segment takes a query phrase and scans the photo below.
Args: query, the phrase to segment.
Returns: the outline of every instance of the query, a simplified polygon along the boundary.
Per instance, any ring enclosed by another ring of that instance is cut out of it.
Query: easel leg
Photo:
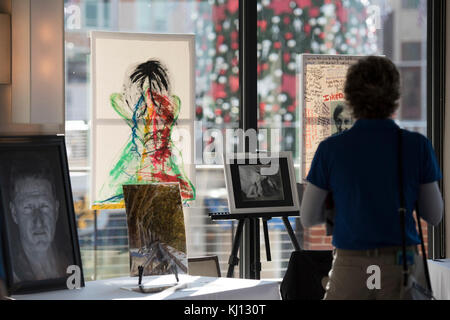
[[[264,218],[263,221],[263,228],[264,232],[265,244],[266,253],[267,261],[271,261],[271,255],[270,244],[268,228],[268,224],[267,221],[271,218]]]
[[[259,218],[251,218],[250,221],[250,225],[253,232],[253,237],[251,234],[250,245],[250,249],[251,247],[250,254],[251,259],[250,262],[251,270],[250,275],[250,279],[254,279],[259,280],[260,278],[261,265],[260,256],[260,229]]]
[[[235,236],[233,241],[232,250],[229,260],[228,264],[229,264],[227,275],[228,279],[229,278],[233,277],[234,267],[234,266],[238,265],[239,261],[239,259],[237,255],[238,253],[241,237],[245,220],[246,219],[240,219],[238,223],[238,225]]]
[[[301,249],[297,239],[290,223],[287,217],[282,217],[282,219],[283,221],[290,238],[293,245],[296,251],[301,251]]]

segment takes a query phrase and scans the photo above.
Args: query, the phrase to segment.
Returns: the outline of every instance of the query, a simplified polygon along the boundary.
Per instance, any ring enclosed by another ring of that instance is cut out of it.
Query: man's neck
[[[57,273],[56,266],[56,261],[54,251],[51,245],[46,249],[48,250],[42,251],[30,250],[30,248],[23,246],[24,252],[30,265],[31,270],[36,277],[36,281],[37,280],[47,279],[55,277],[53,275]]]

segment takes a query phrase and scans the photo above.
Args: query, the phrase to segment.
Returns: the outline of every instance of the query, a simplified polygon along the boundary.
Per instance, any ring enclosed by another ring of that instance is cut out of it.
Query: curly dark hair
[[[387,58],[374,56],[370,56],[360,60],[348,69],[344,92],[347,102],[350,107],[355,118],[380,119],[384,119],[389,117],[395,112],[398,107],[398,101],[400,97],[400,75],[398,70],[394,64]]]

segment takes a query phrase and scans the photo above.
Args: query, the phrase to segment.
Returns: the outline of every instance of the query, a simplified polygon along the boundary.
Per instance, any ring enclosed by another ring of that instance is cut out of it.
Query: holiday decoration
[[[298,80],[298,67],[297,56],[302,53],[367,55],[376,53],[378,49],[376,31],[370,18],[369,1],[358,0],[257,0],[258,61],[257,71],[258,75],[259,120],[259,129],[267,126],[283,128],[281,149],[294,151],[297,157],[296,138],[296,125],[299,121]],[[204,122],[204,128],[230,125],[239,121],[239,108],[224,108],[228,105],[236,106],[239,96],[239,53],[239,19],[238,0],[213,0],[213,8],[199,13],[212,24],[205,26],[203,22],[198,22],[198,34],[197,52],[203,52],[202,56],[198,57],[197,77],[204,87],[201,93],[198,89],[199,98],[196,117]]]

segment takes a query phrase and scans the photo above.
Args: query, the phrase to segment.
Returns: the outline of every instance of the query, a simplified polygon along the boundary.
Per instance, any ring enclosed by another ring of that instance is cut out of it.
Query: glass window
[[[222,272],[226,274],[234,227],[233,222],[212,222],[206,214],[210,211],[222,210],[228,205],[222,164],[204,161],[203,152],[217,137],[217,133],[225,130],[238,128],[239,114],[239,0],[134,0],[105,0],[101,1],[83,0],[65,0],[66,107],[66,138],[82,256],[86,280],[129,275],[129,265],[126,217],[125,210],[104,210],[95,212],[90,209],[89,195],[91,174],[89,145],[91,100],[90,45],[89,32],[94,30],[147,33],[195,33],[196,47],[196,67],[195,71],[196,85],[195,125],[196,201],[185,207],[189,256],[218,255]]]
[[[421,48],[422,44],[423,43],[417,42],[406,41],[402,43],[402,61],[419,61],[421,60],[422,52]]]
[[[302,105],[299,99],[299,55],[303,53],[361,55],[386,55],[398,66],[401,73],[403,96],[397,118],[403,128],[426,134],[426,82],[427,14],[426,1],[350,0],[329,1],[325,0],[258,0],[258,125],[260,130],[279,131],[279,145],[281,150],[293,152],[299,182],[302,178],[298,169],[301,163],[300,126],[302,111]],[[283,275],[293,248],[283,226],[275,219],[269,222],[273,262],[263,263],[261,278],[275,278]],[[303,230],[298,219],[290,218],[303,248],[313,250],[326,250],[332,248],[331,237],[327,237],[324,225]],[[267,138],[268,134],[260,137],[263,148],[270,148],[271,142]],[[261,257],[264,257],[264,243],[261,245]]]
[[[218,254],[222,272],[225,276],[235,226],[234,222],[211,222],[206,213],[223,209],[228,205],[222,165],[205,157],[205,153],[217,151],[221,137],[226,137],[225,130],[238,128],[240,104],[239,95],[239,0],[105,0],[101,1],[81,0],[65,0],[66,12],[65,40],[66,52],[66,126],[67,144],[83,261],[87,280],[125,275],[129,273],[128,258],[126,216],[124,210],[103,210],[96,213],[89,209],[89,192],[91,176],[89,142],[90,129],[91,89],[89,31],[94,30],[147,33],[192,33],[196,35],[196,58],[195,151],[197,200],[185,210],[187,225],[188,251],[190,256]],[[299,100],[299,75],[298,56],[303,53],[365,55],[377,54],[386,56],[395,62],[401,71],[403,96],[397,119],[404,128],[426,134],[426,59],[427,13],[426,0],[407,1],[383,0],[257,0],[258,28],[258,128],[266,132],[258,136],[261,151],[278,145],[282,151],[293,151],[298,182],[302,178],[299,170],[302,159],[300,141],[301,104]],[[283,275],[293,248],[281,219],[271,219],[269,223],[272,262],[265,262],[265,242],[261,240],[262,278],[279,278]],[[297,218],[290,218],[291,223],[303,247],[307,249],[322,250],[331,248],[331,238],[326,236],[323,226],[303,230]]]
[[[402,0],[402,8],[407,9],[417,9],[419,6],[421,1],[419,0]]]

